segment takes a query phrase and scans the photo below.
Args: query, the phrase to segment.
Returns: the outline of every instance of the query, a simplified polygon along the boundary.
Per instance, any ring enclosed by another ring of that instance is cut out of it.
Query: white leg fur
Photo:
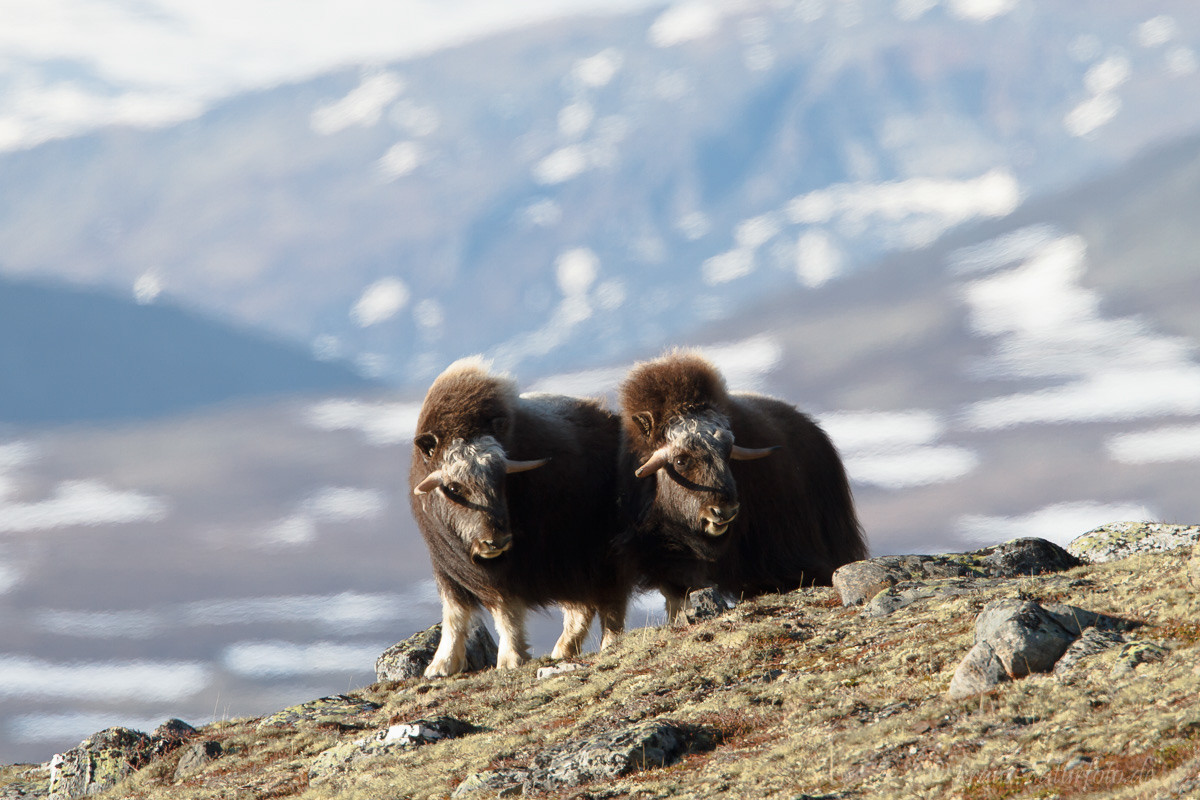
[[[563,631],[556,644],[551,654],[552,658],[559,659],[575,656],[580,653],[594,615],[594,610],[590,606],[571,604],[562,604],[563,620]]]
[[[600,608],[600,619],[602,631],[602,638],[600,649],[604,650],[615,642],[624,631],[626,612],[626,602],[622,600],[618,605]]]
[[[499,638],[497,664],[498,669],[514,669],[529,660],[529,654],[525,626],[526,606],[519,601],[504,600],[497,607],[489,609],[493,617]]]
[[[431,662],[424,672],[425,677],[439,677],[452,675],[463,671],[466,665],[466,641],[474,615],[473,609],[461,605],[443,593],[443,613],[441,635],[438,647]]]

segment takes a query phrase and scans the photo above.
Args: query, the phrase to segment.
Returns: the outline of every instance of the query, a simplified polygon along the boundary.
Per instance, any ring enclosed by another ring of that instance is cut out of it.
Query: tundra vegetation
[[[898,583],[886,591],[909,599],[904,604],[843,606],[835,588],[819,586],[760,596],[691,626],[631,629],[608,648],[572,659],[580,668],[537,677],[553,661],[544,657],[517,668],[378,683],[259,719],[216,720],[200,727],[187,745],[154,756],[99,797],[190,798],[482,797],[521,795],[557,798],[780,797],[1005,799],[1010,798],[1189,798],[1200,794],[1200,556],[1190,546],[1032,576],[935,578]],[[976,616],[997,600],[1065,604],[1134,622],[1120,644],[1081,657],[1060,673],[1032,673],[976,695],[953,699],[948,691],[956,669],[975,644]],[[687,736],[665,767],[651,758],[612,777],[551,789],[486,783],[479,777],[521,773],[578,743],[612,732],[649,729],[666,721]],[[0,798],[45,795],[48,767],[0,768]],[[453,737],[424,736],[420,722],[447,718],[466,724]],[[219,742],[219,757],[176,770],[197,744]],[[360,752],[324,770],[338,747]],[[384,731],[404,739],[404,746],[386,748]]]

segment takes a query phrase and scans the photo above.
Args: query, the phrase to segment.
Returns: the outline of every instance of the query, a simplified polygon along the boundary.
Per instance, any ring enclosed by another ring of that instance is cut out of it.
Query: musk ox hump
[[[518,394],[515,383],[507,376],[490,374],[488,362],[476,355],[453,362],[435,380],[426,395],[419,417],[414,445],[427,462],[456,439],[470,441],[485,435],[493,436],[503,444],[509,443]]]
[[[728,407],[729,399],[724,379],[714,365],[698,353],[678,350],[651,361],[636,364],[619,387],[620,407],[626,411],[622,421],[630,440],[657,447],[664,443],[666,427],[676,418],[709,410],[725,412]]]

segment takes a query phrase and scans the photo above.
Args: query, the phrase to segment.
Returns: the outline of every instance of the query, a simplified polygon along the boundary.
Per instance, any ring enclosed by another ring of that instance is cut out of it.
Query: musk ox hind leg
[[[600,608],[600,619],[602,634],[600,649],[603,650],[612,645],[624,632],[625,624],[627,599],[623,598],[618,602]]]
[[[559,659],[575,656],[581,652],[583,644],[595,613],[592,607],[580,604],[568,603],[562,603],[563,619],[563,631],[556,644],[551,654],[552,658]]]
[[[474,608],[463,604],[448,592],[441,592],[443,608],[441,635],[438,647],[433,658],[424,673],[425,677],[442,677],[456,674],[463,671],[466,665],[466,646],[467,638],[474,616]]]
[[[522,601],[504,597],[496,606],[489,606],[499,637],[497,665],[497,669],[509,669],[518,667],[530,659],[525,625],[526,607]]]
[[[687,624],[685,613],[687,606],[687,589],[671,586],[660,587],[660,591],[664,597],[667,620],[667,624],[675,626],[682,626]]]

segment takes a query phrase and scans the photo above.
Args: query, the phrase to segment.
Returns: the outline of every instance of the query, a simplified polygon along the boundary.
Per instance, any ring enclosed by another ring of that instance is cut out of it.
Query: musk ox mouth
[[[477,561],[491,560],[499,557],[511,548],[511,539],[498,546],[493,542],[477,542],[472,545],[471,550],[471,558]]]
[[[719,537],[725,534],[729,527],[729,522],[717,522],[712,520],[706,519],[703,526],[704,533],[712,537]]]
[[[724,509],[715,506],[710,508],[708,513],[701,516],[703,523],[702,528],[705,534],[715,538],[724,535],[738,514],[739,509],[736,505],[730,509]]]

